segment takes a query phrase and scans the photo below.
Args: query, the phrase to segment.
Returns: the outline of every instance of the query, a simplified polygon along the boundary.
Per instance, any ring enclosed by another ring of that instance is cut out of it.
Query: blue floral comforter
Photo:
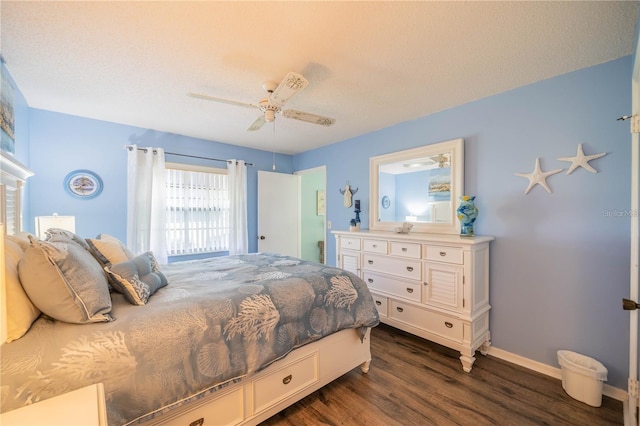
[[[146,306],[132,306],[119,294],[112,294],[114,322],[76,325],[39,318],[23,338],[1,347],[1,411],[7,411],[98,382],[104,382],[109,425],[129,424],[149,419],[191,400],[207,395],[226,383],[238,380],[265,367],[298,347],[344,328],[366,329],[377,325],[379,320],[376,308],[365,283],[354,275],[340,269],[285,256],[266,254],[252,254],[175,263],[162,267],[170,283],[153,295]]]

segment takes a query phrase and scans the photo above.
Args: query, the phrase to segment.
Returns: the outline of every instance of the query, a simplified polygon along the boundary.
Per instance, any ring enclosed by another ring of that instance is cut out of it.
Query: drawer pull
[[[282,381],[284,385],[285,384],[286,385],[290,383],[292,379],[292,375],[287,375],[289,376],[284,377]]]
[[[377,300],[375,301],[376,305],[381,306],[382,304],[382,302]]]
[[[452,323],[447,321],[446,323],[445,321],[445,326],[448,328],[452,328],[453,326],[453,324]]]
[[[409,266],[405,269],[407,269],[407,271],[411,272],[415,269],[413,267]]]
[[[413,293],[414,289],[413,291],[413,288],[406,288],[406,291],[409,293]]]
[[[370,264],[373,264],[374,263],[373,260],[368,260],[369,265]]]
[[[441,251],[440,250],[439,255],[444,257],[444,255],[445,257],[447,253],[445,251]]]
[[[401,252],[407,252],[407,248],[405,247],[404,246],[401,250],[403,251]]]
[[[371,283],[373,283],[373,279],[369,278],[368,277],[368,282]]]
[[[397,307],[397,311],[401,313],[403,312],[403,308],[401,307]]]
[[[190,423],[189,426],[202,426],[204,423],[204,418],[200,418]]]

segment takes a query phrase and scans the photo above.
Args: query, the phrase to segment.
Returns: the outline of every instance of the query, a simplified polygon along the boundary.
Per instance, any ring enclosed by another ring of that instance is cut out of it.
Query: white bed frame
[[[206,396],[171,410],[159,410],[158,416],[143,423],[147,426],[166,425],[202,426],[207,425],[256,425],[360,365],[364,373],[368,372],[371,359],[369,329],[362,341],[357,331],[353,329],[346,329],[297,349],[284,358],[274,363],[267,368],[237,383],[231,384]],[[2,152],[0,158],[0,243],[0,342],[5,342],[6,326],[4,245],[4,236],[7,231],[11,233],[22,230],[21,211],[21,189],[23,184],[33,173],[10,156]],[[7,227],[7,203],[10,197],[14,203],[13,222]]]
[[[371,359],[370,348],[370,328],[362,342],[356,330],[347,329],[296,349],[286,357],[274,363],[264,370],[207,396],[170,411],[142,424],[146,426],[169,425],[199,426],[208,425],[255,425],[265,420],[358,366],[364,373],[368,372]]]

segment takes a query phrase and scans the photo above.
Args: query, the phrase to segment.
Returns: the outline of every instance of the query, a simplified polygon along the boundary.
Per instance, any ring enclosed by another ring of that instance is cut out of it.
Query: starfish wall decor
[[[529,179],[529,184],[525,191],[525,195],[537,184],[541,185],[549,194],[551,191],[546,181],[547,177],[559,173],[563,171],[563,169],[559,169],[547,172],[543,172],[540,167],[540,159],[536,157],[535,169],[530,173],[515,173],[515,175]]]
[[[543,172],[540,167],[540,159],[536,157],[536,164],[533,172],[529,173],[515,173],[515,175],[529,179],[529,184],[525,191],[525,196],[537,184],[541,185],[548,193],[552,193],[546,181],[549,176],[562,172],[565,169],[559,169],[547,172]],[[592,173],[598,173],[598,171],[589,164],[589,161],[605,156],[608,153],[602,153],[590,155],[585,155],[581,144],[578,144],[576,156],[572,157],[561,157],[556,159],[563,161],[572,162],[566,173],[568,175],[570,174],[579,167],[581,167]]]
[[[591,155],[585,155],[583,151],[582,144],[578,144],[577,152],[576,156],[572,157],[562,157],[557,160],[570,162],[572,163],[567,171],[567,175],[571,174],[573,171],[579,167],[581,167],[592,173],[597,173],[598,171],[592,167],[589,163],[589,161],[605,156],[608,153],[602,153]]]

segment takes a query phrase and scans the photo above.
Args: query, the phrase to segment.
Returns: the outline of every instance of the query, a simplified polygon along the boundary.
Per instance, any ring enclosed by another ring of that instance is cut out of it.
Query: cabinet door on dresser
[[[457,311],[461,310],[464,306],[464,295],[463,286],[464,268],[460,266],[439,263],[425,262],[424,270],[422,298],[422,302],[431,306],[435,306],[450,310]]]

